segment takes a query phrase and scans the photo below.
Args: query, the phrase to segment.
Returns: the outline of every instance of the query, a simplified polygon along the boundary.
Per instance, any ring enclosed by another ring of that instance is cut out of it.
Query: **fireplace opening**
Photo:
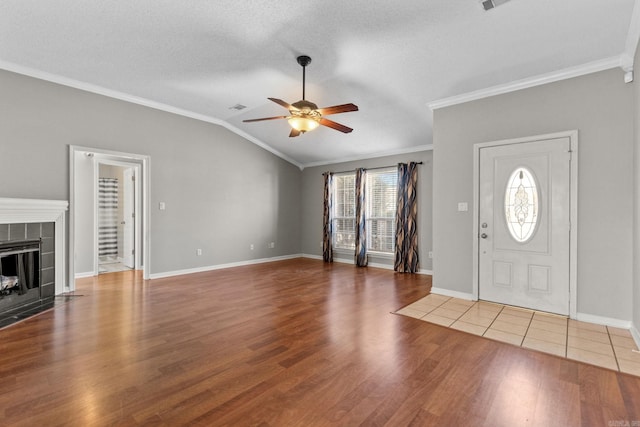
[[[40,256],[41,248],[41,239],[4,242],[0,243],[0,312],[10,310],[40,300],[41,277],[40,270],[41,260]]]

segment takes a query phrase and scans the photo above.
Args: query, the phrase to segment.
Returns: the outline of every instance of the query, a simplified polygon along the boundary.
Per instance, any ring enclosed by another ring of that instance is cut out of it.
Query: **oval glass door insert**
[[[518,242],[523,243],[528,241],[534,234],[538,223],[539,201],[539,191],[532,173],[526,168],[522,167],[518,167],[511,175],[507,183],[507,187],[505,193],[505,217],[508,229],[512,237]]]

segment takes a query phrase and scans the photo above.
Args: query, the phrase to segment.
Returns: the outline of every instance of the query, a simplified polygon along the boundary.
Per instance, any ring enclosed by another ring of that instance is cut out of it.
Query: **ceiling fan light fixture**
[[[313,118],[302,116],[291,116],[288,120],[289,125],[294,129],[302,133],[306,133],[307,132],[315,129],[319,126],[319,122]]]

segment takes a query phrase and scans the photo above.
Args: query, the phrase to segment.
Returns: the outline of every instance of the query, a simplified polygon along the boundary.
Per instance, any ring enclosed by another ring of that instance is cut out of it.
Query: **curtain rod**
[[[398,165],[396,164],[394,165],[384,166],[372,168],[362,168],[366,171],[368,170],[385,169],[390,168]],[[333,174],[338,174],[350,172],[354,172],[356,170],[354,169],[352,170],[341,171],[335,172],[329,172]],[[416,165],[421,165],[424,163],[421,161],[419,162],[412,162],[418,164]]]

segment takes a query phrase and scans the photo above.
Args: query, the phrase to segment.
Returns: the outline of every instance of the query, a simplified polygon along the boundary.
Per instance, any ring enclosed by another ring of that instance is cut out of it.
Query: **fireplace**
[[[41,301],[41,239],[15,241],[0,242],[0,313],[5,312]]]
[[[55,296],[71,290],[65,283],[66,246],[65,241],[65,213],[68,208],[68,201],[0,198],[0,265],[2,269],[0,273],[0,317],[52,301]]]

